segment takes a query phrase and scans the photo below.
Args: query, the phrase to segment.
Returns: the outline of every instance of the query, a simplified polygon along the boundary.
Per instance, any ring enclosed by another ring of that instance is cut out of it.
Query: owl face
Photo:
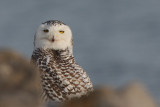
[[[35,33],[35,38],[34,42],[35,48],[51,49],[60,50],[65,50],[67,48],[72,48],[72,33],[70,28],[68,27],[70,26],[65,25],[63,22],[59,21],[51,20],[53,21],[48,21],[41,24],[37,30],[36,35]]]

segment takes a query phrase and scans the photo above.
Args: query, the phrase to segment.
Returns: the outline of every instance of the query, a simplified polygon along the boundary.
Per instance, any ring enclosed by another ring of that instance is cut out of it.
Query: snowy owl
[[[56,20],[51,20],[43,23],[39,26],[35,35],[34,42],[34,49],[31,60],[39,69],[41,78],[42,90],[43,90],[42,95],[43,100],[50,100],[58,102],[62,102],[70,99],[74,97],[79,97],[86,94],[88,92],[92,91],[93,89],[92,83],[91,83],[90,79],[86,73],[75,61],[73,54],[73,42],[71,29],[67,25],[60,21]]]

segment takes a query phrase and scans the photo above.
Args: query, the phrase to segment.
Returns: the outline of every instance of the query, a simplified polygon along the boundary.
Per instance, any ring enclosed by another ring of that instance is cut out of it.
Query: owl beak
[[[51,41],[54,42],[55,41],[54,36]]]

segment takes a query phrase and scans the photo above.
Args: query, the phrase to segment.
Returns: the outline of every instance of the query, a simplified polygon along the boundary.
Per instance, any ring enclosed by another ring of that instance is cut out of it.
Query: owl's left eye
[[[61,30],[58,32],[62,34],[65,32]]]
[[[50,31],[48,29],[44,29],[44,30],[42,31],[46,33]]]

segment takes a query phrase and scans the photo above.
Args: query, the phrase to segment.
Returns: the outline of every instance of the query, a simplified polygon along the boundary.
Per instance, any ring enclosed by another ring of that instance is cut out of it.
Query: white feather
[[[61,50],[65,50],[67,48],[71,49],[70,50],[71,53],[72,51],[72,33],[70,28],[69,27],[69,26],[61,24],[63,25],[61,25],[43,24],[39,26],[35,35],[35,42],[34,40],[35,47],[33,48],[37,49],[35,48],[50,49]],[[61,30],[65,32],[63,34],[59,33],[60,29]],[[49,32],[45,32],[42,30],[47,29],[49,30]],[[54,41],[51,40],[54,38]]]

